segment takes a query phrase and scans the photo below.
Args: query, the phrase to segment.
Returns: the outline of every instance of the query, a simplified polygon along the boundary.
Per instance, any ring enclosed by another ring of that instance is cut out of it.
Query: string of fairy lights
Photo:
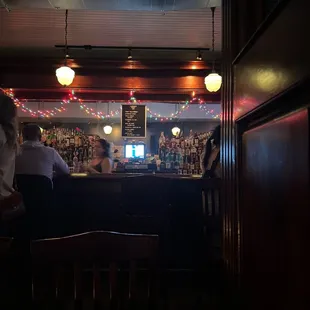
[[[205,105],[200,105],[199,108],[201,110],[206,113],[205,114],[205,115],[210,116],[215,119],[220,119],[221,117],[221,113],[217,114],[214,113],[216,112],[212,109],[210,109]]]
[[[16,97],[15,96],[13,89],[0,89],[1,90],[14,101],[15,105],[19,108],[25,113],[29,114],[31,117],[42,118],[51,118],[57,116],[57,114],[67,111],[67,107],[74,103],[78,103],[80,108],[86,115],[91,116],[95,118],[104,120],[112,118],[120,115],[121,113],[122,106],[114,110],[108,111],[108,114],[101,111],[96,111],[96,109],[90,107],[80,98],[76,94],[74,90],[70,91],[67,97],[60,102],[60,107],[52,107],[49,109],[39,109],[35,111],[27,106],[27,100],[21,100]],[[172,120],[178,119],[183,113],[189,110],[193,103],[198,104],[200,109],[208,116],[214,119],[220,119],[222,114],[216,114],[214,110],[209,108],[203,99],[195,96],[194,91],[191,99],[176,105],[177,109],[176,111],[167,115],[162,115],[159,113],[153,111],[148,107],[146,108],[148,113],[148,117],[153,120],[162,122]],[[129,99],[126,104],[142,104],[142,102],[136,99],[132,90],[129,94]]]

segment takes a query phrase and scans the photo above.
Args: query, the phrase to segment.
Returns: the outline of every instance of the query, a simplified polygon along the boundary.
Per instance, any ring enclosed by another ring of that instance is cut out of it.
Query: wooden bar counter
[[[191,263],[193,259],[197,259],[202,248],[206,210],[202,193],[203,189],[210,180],[204,180],[199,177],[169,174],[123,174],[117,173],[108,175],[97,175],[75,174],[55,179],[54,186],[52,220],[50,234],[54,236],[60,236],[94,230],[104,230],[137,233],[152,233],[159,234],[161,243],[162,253],[166,261],[173,261],[175,257],[183,257],[183,262]]]

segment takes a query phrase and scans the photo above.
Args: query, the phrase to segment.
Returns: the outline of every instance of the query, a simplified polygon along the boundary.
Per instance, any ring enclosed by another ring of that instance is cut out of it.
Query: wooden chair
[[[107,264],[109,277],[109,299],[110,309],[118,309],[126,303],[130,309],[136,309],[137,293],[136,289],[137,265],[138,261],[145,261],[148,265],[148,307],[154,308],[157,295],[156,275],[158,239],[158,235],[149,235],[127,234],[112,232],[96,231],[60,238],[32,241],[31,250],[33,265],[33,288],[32,292],[34,306],[41,304],[44,300],[57,305],[57,309],[63,309],[68,297],[65,294],[67,284],[65,278],[66,271],[70,270],[67,266],[71,266],[73,280],[69,286],[73,286],[74,309],[83,309],[83,295],[85,288],[83,289],[83,279],[82,274],[87,270],[92,273],[92,289],[93,309],[102,309],[102,274],[104,264]],[[43,266],[48,267],[52,274],[54,293],[47,299],[43,296],[37,299],[36,293],[39,286],[36,285],[36,278]],[[123,262],[129,263],[129,287],[127,293],[127,297],[122,296],[119,278],[119,270],[123,270]]]
[[[39,175],[24,175],[20,174],[16,176],[16,183],[18,191],[22,193],[26,211],[25,221],[22,226],[19,222],[18,224],[20,232],[17,235],[18,239],[27,237],[33,239],[45,238],[51,235],[49,232],[49,226],[54,227],[50,214],[52,205],[51,204],[53,197],[53,182],[45,176]]]

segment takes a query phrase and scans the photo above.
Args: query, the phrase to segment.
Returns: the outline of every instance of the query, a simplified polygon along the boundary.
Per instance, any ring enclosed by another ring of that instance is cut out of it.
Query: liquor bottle
[[[174,168],[175,170],[179,170],[180,169],[180,165],[179,161],[176,160],[174,163]]]
[[[54,147],[56,146],[57,142],[56,131],[55,133],[54,129],[51,135],[51,146]]]
[[[70,140],[70,145],[73,145],[74,147],[75,143],[75,138],[73,130],[71,132],[70,138],[69,142]]]
[[[160,164],[160,171],[164,171],[166,167],[166,165],[164,161],[163,160]]]
[[[79,168],[78,165],[78,159],[77,155],[78,153],[76,149],[75,149],[73,157],[73,170],[75,173],[79,172],[78,169]]]
[[[196,133],[195,133],[194,138],[194,144],[197,148],[199,144],[198,134]]]
[[[18,136],[19,140],[19,144],[22,144],[23,142],[23,138],[22,134],[19,134],[19,138]]]
[[[92,160],[94,155],[93,152],[93,150],[91,146],[89,146],[88,151],[88,159]]]
[[[83,148],[81,147],[79,147],[78,152],[78,156],[79,162],[81,162],[82,164],[83,160]]]

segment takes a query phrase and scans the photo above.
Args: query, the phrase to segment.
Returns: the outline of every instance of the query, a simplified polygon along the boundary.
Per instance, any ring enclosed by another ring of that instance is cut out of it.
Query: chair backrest
[[[36,269],[43,265],[48,266],[54,266],[48,270],[54,270],[55,285],[54,288],[54,298],[57,303],[63,302],[64,298],[61,291],[65,282],[64,275],[66,266],[70,265],[73,267],[74,297],[75,308],[80,309],[83,303],[82,272],[85,266],[91,266],[92,278],[92,297],[96,306],[102,304],[101,296],[102,296],[101,279],[102,267],[107,263],[109,273],[110,309],[117,309],[121,301],[118,277],[118,271],[124,261],[129,263],[129,286],[127,300],[132,306],[136,299],[136,283],[137,261],[147,261],[148,265],[149,279],[148,278],[149,290],[148,298],[150,306],[154,304],[155,295],[154,282],[156,277],[156,266],[158,242],[158,235],[143,235],[125,234],[113,232],[96,231],[65,237],[52,239],[38,240],[32,242],[31,251],[33,263],[33,299],[36,300],[36,283],[35,279]]]
[[[49,230],[53,228],[49,223],[53,222],[51,217],[52,215],[53,189],[53,182],[48,177],[39,175],[24,175],[20,174],[15,176],[18,190],[22,193],[26,211],[26,217],[22,226],[19,227],[19,235],[26,236],[33,239],[36,239],[52,235]]]
[[[40,175],[24,175],[20,174],[16,176],[16,181],[18,189],[22,194],[25,202],[26,209],[35,208],[40,204],[40,208],[44,207],[50,200],[53,190],[53,182],[48,177]]]

